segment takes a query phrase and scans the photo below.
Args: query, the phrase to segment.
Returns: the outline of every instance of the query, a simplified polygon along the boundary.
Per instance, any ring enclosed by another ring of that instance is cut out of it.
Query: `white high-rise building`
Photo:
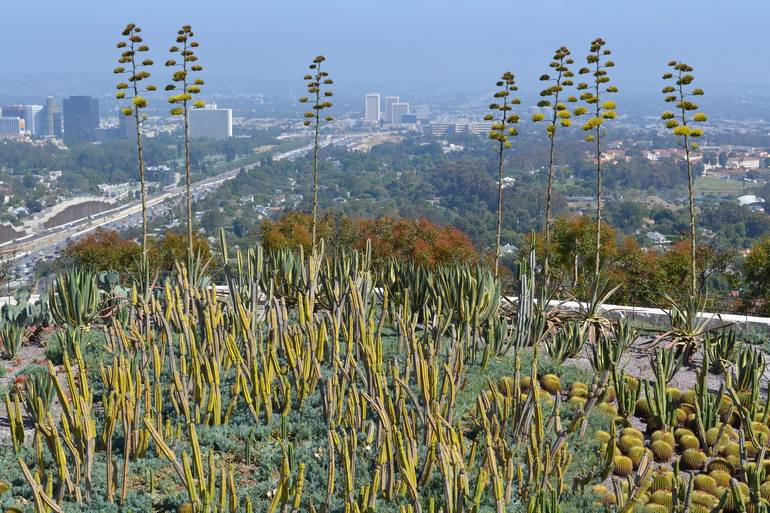
[[[41,112],[43,109],[43,105],[24,105],[24,112],[25,130],[31,135],[37,135],[42,127],[38,127],[38,124],[42,124],[42,117]]]
[[[392,105],[400,101],[399,96],[388,96],[384,98],[384,119],[386,123],[392,123],[394,122],[392,109]]]
[[[365,121],[372,123],[378,123],[380,120],[380,93],[370,93],[365,96]]]
[[[221,139],[233,137],[232,124],[232,109],[219,109],[216,104],[210,104],[205,107],[200,109],[192,109],[189,111],[190,133],[190,138],[204,138]]]
[[[392,119],[391,123],[395,125],[401,124],[402,120],[402,116],[409,113],[409,102],[394,102],[391,107],[392,115]]]

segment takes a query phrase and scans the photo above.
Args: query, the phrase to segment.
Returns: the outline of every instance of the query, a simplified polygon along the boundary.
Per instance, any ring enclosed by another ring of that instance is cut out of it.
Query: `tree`
[[[494,93],[495,101],[503,103],[493,103],[488,107],[493,113],[485,115],[485,120],[494,121],[489,134],[489,138],[497,142],[498,170],[497,195],[497,217],[495,247],[494,275],[496,279],[499,275],[499,267],[503,213],[503,180],[504,152],[512,147],[511,137],[519,135],[514,125],[519,122],[519,116],[511,113],[512,106],[520,104],[520,99],[510,97],[512,93],[518,90],[514,75],[509,71],[505,71],[496,85],[500,89]]]
[[[123,238],[117,231],[100,228],[80,239],[71,241],[62,249],[62,256],[72,264],[85,267],[95,271],[105,271],[110,270],[118,272],[124,272],[135,269],[136,265],[140,260],[142,255],[142,247],[132,240]]]
[[[153,65],[153,61],[149,59],[139,60],[139,55],[148,52],[149,48],[140,36],[141,28],[130,22],[122,32],[125,39],[118,42],[117,47],[123,50],[118,60],[119,66],[114,69],[114,74],[128,74],[128,83],[122,82],[117,84],[116,98],[130,102],[122,111],[123,116],[134,116],[138,167],[139,171],[142,212],[142,284],[145,294],[149,289],[149,270],[147,248],[148,238],[147,195],[145,179],[145,168],[142,139],[142,124],[145,117],[140,113],[150,104],[143,94],[157,90],[152,84],[142,88],[140,83],[152,75],[146,69]],[[127,96],[126,91],[131,92]]]
[[[667,85],[662,90],[666,103],[674,103],[677,113],[669,111],[664,112],[661,117],[665,122],[666,129],[671,130],[684,150],[688,182],[690,249],[690,275],[689,292],[690,302],[694,301],[697,292],[696,251],[696,215],[694,197],[694,189],[693,170],[690,153],[698,145],[691,140],[700,137],[703,133],[702,129],[690,125],[704,122],[708,119],[703,112],[691,113],[699,108],[690,98],[700,96],[704,94],[702,89],[689,87],[695,79],[692,74],[693,68],[685,63],[678,61],[671,61],[667,64],[674,71],[665,73],[662,78],[666,81],[674,81],[674,85]]]
[[[271,250],[285,248],[297,250],[301,247],[308,252],[312,251],[314,244],[312,228],[312,217],[300,212],[290,212],[276,221],[266,220],[261,225],[261,241],[266,248]],[[325,217],[317,227],[317,234],[324,238],[331,233]],[[307,227],[311,226],[310,232]]]
[[[720,152],[718,155],[718,163],[720,167],[725,167],[727,163],[728,157],[728,155],[724,152]]]
[[[552,188],[555,157],[555,139],[558,126],[568,128],[571,124],[571,114],[562,100],[564,88],[574,85],[572,79],[574,75],[567,67],[574,62],[570,55],[570,51],[565,47],[560,47],[554,54],[552,61],[549,65],[556,73],[555,77],[545,74],[540,77],[540,81],[550,81],[551,83],[548,87],[541,91],[540,96],[545,99],[538,101],[538,108],[551,108],[551,116],[546,127],[546,131],[549,138],[549,156],[546,199],[545,234],[543,265],[543,276],[547,287],[549,275],[549,251],[552,227]],[[542,113],[535,113],[531,119],[535,122],[543,121],[546,116]],[[579,107],[574,114],[579,115],[585,111],[585,107]],[[566,101],[571,102],[578,101],[574,96],[567,96]]]
[[[328,77],[329,73],[321,70],[322,63],[326,60],[324,56],[318,55],[309,66],[311,72],[303,77],[306,82],[307,92],[312,96],[312,110],[304,113],[304,126],[314,126],[313,160],[312,238],[313,248],[316,249],[317,239],[318,181],[318,159],[320,124],[322,119],[321,111],[330,108],[333,104],[327,99],[334,95],[331,90],[324,90],[324,86],[333,85],[333,80]],[[300,103],[306,103],[311,100],[306,96],[299,98]],[[323,118],[327,123],[333,120],[332,116],[327,116]]]
[[[579,75],[591,74],[590,83],[579,83],[576,89],[584,91],[580,97],[593,111],[593,116],[586,121],[582,128],[588,133],[585,138],[586,141],[595,143],[596,175],[596,216],[594,272],[595,286],[599,285],[601,246],[602,181],[602,152],[601,141],[603,133],[602,128],[604,121],[616,118],[615,102],[610,100],[602,102],[603,93],[616,93],[618,89],[614,86],[606,86],[610,81],[608,74],[608,69],[614,67],[614,62],[608,59],[602,62],[603,59],[611,55],[611,51],[605,48],[605,40],[598,38],[591,43],[590,52],[586,59],[589,66],[579,69]]]
[[[596,254],[595,227],[588,216],[557,217],[554,222],[551,253],[552,267],[552,272],[561,275],[561,279],[565,284],[569,283],[576,295],[583,296],[582,292],[586,290],[592,274],[589,270],[594,268],[593,261],[597,258]],[[600,258],[608,263],[612,261],[616,248],[616,232],[610,225],[600,232],[602,237]],[[544,252],[543,244],[545,239],[544,234],[540,233],[536,238],[536,251]]]
[[[61,264],[87,268],[95,272],[103,271],[134,272],[141,263],[142,248],[133,240],[125,237],[115,230],[98,229],[78,240],[70,241],[62,251],[63,260]],[[187,236],[167,230],[162,237],[148,239],[148,259],[151,267],[160,272],[170,272],[174,270],[176,261],[182,261],[186,256]],[[193,239],[194,250],[205,261],[212,257],[207,240],[198,236]]]
[[[424,219],[415,220],[390,218],[386,216],[370,219],[341,216],[335,217],[328,214],[319,219],[318,233],[327,243],[327,254],[333,254],[354,249],[365,250],[368,240],[371,245],[372,258],[375,264],[383,264],[395,259],[431,266],[463,262],[468,263],[479,262],[481,258],[467,235],[454,227],[436,224]],[[301,247],[306,252],[312,249],[311,233],[308,229],[310,218],[308,214],[292,212],[275,221],[264,221],[261,230],[261,243],[267,250],[288,249],[297,250]]]
[[[190,25],[185,25],[177,31],[176,43],[180,46],[172,46],[169,51],[174,55],[179,55],[180,63],[175,59],[170,59],[164,64],[173,70],[172,79],[173,83],[166,86],[165,91],[177,91],[177,84],[181,87],[181,91],[169,97],[168,102],[176,106],[169,111],[174,116],[183,116],[186,190],[186,207],[188,250],[188,266],[194,257],[193,248],[193,228],[191,178],[190,140],[189,123],[189,108],[201,108],[205,105],[203,101],[193,99],[196,94],[200,93],[200,89],[204,82],[201,78],[192,79],[192,73],[200,72],[203,68],[198,64],[194,49],[198,47],[199,43],[193,40],[194,34]]]
[[[753,245],[743,263],[742,268],[745,282],[750,292],[754,295],[765,298],[770,296],[770,237],[764,237],[760,241]]]
[[[189,253],[188,242],[187,236],[173,231],[166,231],[162,237],[152,239],[150,256],[153,268],[163,273],[170,273],[174,271],[177,263],[184,261]],[[202,263],[209,261],[212,257],[208,241],[204,238],[193,235],[193,254],[199,255]]]

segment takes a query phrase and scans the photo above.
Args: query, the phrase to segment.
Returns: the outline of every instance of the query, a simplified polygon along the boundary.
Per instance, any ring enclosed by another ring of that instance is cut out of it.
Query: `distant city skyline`
[[[552,52],[563,43],[570,47],[578,65],[582,63],[590,41],[601,35],[615,54],[615,82],[621,90],[657,86],[668,59],[683,59],[695,67],[703,87],[718,90],[749,87],[758,90],[770,84],[770,77],[764,71],[770,62],[764,39],[764,26],[770,12],[770,3],[759,0],[742,1],[731,4],[718,0],[667,2],[660,0],[619,4],[606,0],[578,6],[569,1],[513,3],[505,0],[390,2],[385,10],[380,3],[355,0],[331,0],[321,4],[309,3],[298,9],[292,3],[259,3],[237,0],[217,3],[214,13],[208,1],[192,0],[183,14],[174,4],[137,0],[130,10],[142,15],[128,20],[123,6],[107,2],[42,0],[8,6],[4,11],[4,30],[0,35],[3,74],[86,72],[100,74],[108,84],[118,52],[113,45],[126,22],[133,21],[142,26],[154,60],[162,64],[179,25],[191,23],[201,44],[199,54],[204,73],[213,76],[234,76],[299,85],[307,58],[323,53],[338,83],[373,88],[391,84],[428,84],[451,89],[493,83],[502,71],[513,70],[523,87],[537,88],[537,77],[546,71]],[[156,65],[157,84],[164,85],[168,71]],[[322,31],[308,31],[306,27],[320,19]],[[494,27],[499,19],[510,19],[503,30]],[[35,28],[34,38],[27,32],[33,19]]]

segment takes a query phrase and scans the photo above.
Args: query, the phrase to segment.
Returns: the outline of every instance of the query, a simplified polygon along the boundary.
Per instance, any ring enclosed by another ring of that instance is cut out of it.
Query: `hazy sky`
[[[166,0],[8,0],[3,7],[0,35],[0,71],[6,73],[84,71],[110,74],[117,52],[113,44],[127,20],[142,26],[156,62],[163,63],[178,26],[191,23],[200,42],[200,60],[210,74],[261,78],[279,81],[299,81],[309,60],[318,53],[327,55],[330,70],[338,80],[361,87],[399,83],[450,87],[492,83],[503,70],[511,69],[523,83],[536,87],[539,74],[545,71],[553,49],[566,43],[582,63],[590,39],[601,35],[615,52],[617,85],[627,88],[657,86],[666,62],[673,57],[686,60],[696,68],[701,86],[726,90],[739,86],[761,91],[770,87],[770,44],[767,27],[770,16],[770,0],[599,0],[580,2],[573,0],[321,0],[190,0],[174,2]]]

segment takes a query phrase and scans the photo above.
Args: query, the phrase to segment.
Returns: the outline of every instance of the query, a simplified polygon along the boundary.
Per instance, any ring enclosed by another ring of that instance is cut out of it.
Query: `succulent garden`
[[[672,60],[663,93],[676,110],[661,117],[684,147],[690,191],[690,287],[685,300],[667,297],[669,325],[657,332],[642,332],[626,319],[609,316],[603,305],[616,289],[606,286],[602,274],[602,145],[605,124],[616,117],[609,72],[614,66],[604,40],[594,39],[583,69],[587,82],[573,85],[569,49],[555,52],[539,106],[552,116],[534,115],[533,122],[545,121],[550,142],[549,185],[543,255],[536,255],[537,240],[516,267],[515,290],[501,291],[502,180],[505,157],[516,134],[516,80],[510,71],[501,75],[488,116],[500,174],[494,263],[429,265],[402,258],[372,261],[372,246],[326,253],[317,225],[319,130],[331,117],[320,112],[332,107],[329,75],[320,55],[308,66],[305,123],[314,132],[311,249],[229,248],[223,231],[212,259],[194,250],[189,155],[186,161],[188,258],[177,259],[171,274],[153,267],[149,255],[141,123],[153,60],[139,57],[149,50],[135,24],[123,30],[116,73],[129,75],[116,94],[127,104],[122,113],[134,117],[143,211],[141,259],[130,273],[98,272],[82,266],[59,272],[46,296],[34,303],[22,292],[0,311],[4,414],[0,423],[0,505],[6,512],[151,511],[210,513],[260,512],[541,513],[606,511],[664,513],[769,512],[770,504],[770,396],[766,389],[764,352],[739,340],[729,326],[699,314],[706,302],[696,283],[696,219],[689,152],[702,131],[689,125],[707,120],[691,99],[704,91],[692,87],[691,66]],[[553,219],[550,204],[556,133],[586,113],[592,116],[582,126],[596,161],[595,251],[590,299],[569,311],[560,300],[570,297],[548,273]],[[186,154],[189,150],[188,113],[203,82],[186,74],[199,71],[191,27],[183,26],[177,33],[173,59],[172,114],[184,118]],[[568,111],[578,97],[560,94],[572,85],[584,105]]]
[[[656,335],[641,334],[626,321],[607,318],[598,303],[575,312],[544,304],[535,298],[534,252],[520,263],[516,299],[502,295],[491,270],[480,266],[455,265],[430,268],[397,261],[374,267],[368,250],[325,257],[322,240],[313,254],[255,249],[230,251],[223,236],[217,266],[194,259],[150,286],[114,274],[72,270],[59,274],[47,300],[26,307],[28,296],[3,308],[2,346],[6,365],[0,499],[6,511],[194,511],[198,512],[377,511],[419,512],[694,511],[766,511],[770,488],[768,395],[763,391],[765,362],[762,351],[739,342],[729,328],[705,326],[690,339],[673,329]],[[632,376],[625,364],[642,353],[649,356],[648,372]],[[671,386],[684,375],[691,388]]]

